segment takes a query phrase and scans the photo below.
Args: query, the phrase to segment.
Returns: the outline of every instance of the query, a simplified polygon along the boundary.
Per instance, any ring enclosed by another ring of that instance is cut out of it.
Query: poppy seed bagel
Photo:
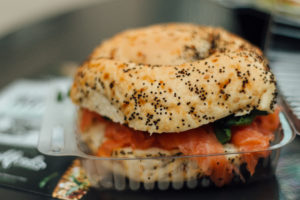
[[[260,50],[243,39],[220,28],[216,28],[189,24],[161,24],[142,28],[129,30],[121,33],[105,41],[92,53],[90,57],[77,71],[71,91],[71,97],[74,103],[109,118],[116,123],[126,124],[133,129],[151,133],[180,132],[198,127],[225,117],[232,114],[239,115],[244,115],[255,109],[269,112],[273,112],[276,96],[276,84],[274,76],[268,67],[268,63]]]

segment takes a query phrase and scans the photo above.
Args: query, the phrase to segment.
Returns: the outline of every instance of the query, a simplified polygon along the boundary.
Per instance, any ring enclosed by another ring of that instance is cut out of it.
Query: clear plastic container
[[[249,152],[230,152],[219,154],[185,156],[174,152],[163,154],[159,152],[150,156],[146,156],[140,157],[138,151],[133,153],[125,149],[119,152],[123,157],[98,157],[91,154],[85,143],[77,133],[76,127],[77,115],[76,107],[66,98],[62,101],[57,101],[57,94],[60,89],[56,88],[50,95],[41,130],[38,146],[39,151],[45,154],[56,156],[75,156],[80,157],[83,166],[92,185],[93,186],[100,189],[110,189],[123,190],[127,189],[134,190],[142,189],[151,190],[155,189],[164,190],[171,188],[176,189],[180,189],[186,187],[191,189],[199,187],[207,187],[215,185],[208,176],[204,175],[195,161],[198,158],[217,158],[224,156],[233,162],[240,162],[238,165],[240,174],[235,173],[230,184],[243,184],[265,179],[273,176],[276,168],[281,148],[286,145],[294,139],[296,131],[288,115],[283,106],[280,115],[281,127],[275,132],[275,139],[268,149],[264,150],[267,156],[260,158],[256,166],[255,173],[251,176],[246,168],[246,164],[241,163],[240,159],[244,155],[252,155],[259,151]]]

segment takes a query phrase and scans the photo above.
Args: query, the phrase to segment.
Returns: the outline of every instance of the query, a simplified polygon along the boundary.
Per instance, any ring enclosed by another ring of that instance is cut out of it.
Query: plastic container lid
[[[165,158],[167,157],[156,157],[128,158],[124,157],[120,158],[106,157],[100,157],[88,154],[82,151],[79,147],[79,142],[76,137],[76,128],[77,110],[68,97],[66,87],[62,87],[54,83],[52,91],[47,102],[47,106],[43,120],[42,127],[38,143],[38,150],[42,153],[55,156],[76,156],[89,159],[106,160],[116,160],[147,159],[156,159]],[[280,139],[269,146],[269,148],[261,151],[272,151],[281,148],[289,143],[294,139],[297,132],[292,121],[285,104],[280,104],[281,100],[278,105],[281,106],[281,111],[279,115],[283,134]],[[213,154],[197,155],[187,156],[183,155],[175,156],[169,156],[168,158],[195,157],[214,156],[218,155],[239,154],[254,152],[257,151],[250,151],[246,152],[230,152],[219,154]],[[62,94],[66,94],[63,97]]]

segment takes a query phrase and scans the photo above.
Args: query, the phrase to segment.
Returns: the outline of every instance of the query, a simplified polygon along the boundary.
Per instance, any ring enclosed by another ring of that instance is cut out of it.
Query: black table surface
[[[266,47],[266,38],[268,34],[271,17],[267,14],[250,8],[226,8],[211,1],[201,0],[115,0],[101,3],[79,10],[74,11],[34,24],[25,27],[0,39],[0,64],[1,68],[0,81],[0,88],[19,78],[41,78],[51,75],[57,75],[59,70],[64,63],[69,62],[82,63],[93,49],[97,45],[104,39],[124,29],[166,22],[187,22],[220,26],[244,37],[262,48]],[[239,187],[230,187],[219,189],[188,190],[157,192],[133,192],[97,191],[92,189],[85,198],[88,199],[211,199],[285,199],[280,186],[282,177],[278,176],[269,180]],[[0,199],[17,199],[30,200],[51,198],[23,191],[4,187],[0,187]],[[297,154],[300,149],[300,139],[296,138],[293,143],[284,148],[281,153],[284,158]]]

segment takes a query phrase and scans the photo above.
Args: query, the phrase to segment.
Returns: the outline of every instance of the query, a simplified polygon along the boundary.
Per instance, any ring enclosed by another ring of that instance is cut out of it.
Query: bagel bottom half
[[[105,169],[106,173],[112,173],[121,175],[137,182],[147,183],[158,182],[177,182],[188,181],[205,177],[205,173],[199,166],[196,159],[188,158],[172,158],[174,156],[179,156],[183,154],[178,150],[165,150],[160,148],[138,149],[134,149],[130,147],[126,147],[122,148],[113,149],[112,156],[114,158],[133,158],[128,160],[128,159],[113,161],[105,161],[101,162],[101,167]],[[98,148],[100,147],[102,142],[106,140],[104,133],[105,126],[97,124],[81,135],[81,139],[88,147],[92,154],[97,155]],[[228,161],[233,163],[236,167],[240,167],[240,154],[230,154],[225,157]],[[233,145],[226,145],[225,147],[226,151],[231,152],[237,151]],[[164,158],[156,159],[155,157],[161,157],[162,155],[166,157],[171,157],[171,158]],[[142,158],[154,157],[155,158],[145,159]],[[136,158],[141,158],[143,159],[134,159]]]
[[[172,184],[194,181],[205,178],[217,186],[222,186],[231,183],[234,179],[234,177],[238,177],[238,179],[244,181],[245,179],[241,169],[243,166],[247,165],[247,160],[245,160],[242,154],[228,154],[220,156],[194,157],[182,157],[182,152],[178,149],[169,150],[157,147],[153,147],[145,149],[141,149],[133,148],[129,146],[119,147],[113,149],[110,156],[112,158],[119,158],[119,160],[106,160],[98,161],[96,166],[101,173],[96,182],[99,182],[110,174],[111,177],[116,175],[127,178],[131,181],[144,183],[145,184],[158,182],[159,183],[174,183]],[[107,124],[102,121],[92,123],[89,128],[80,134],[80,139],[87,148],[90,154],[99,156],[99,149],[104,142],[108,140],[105,134]],[[232,167],[230,172],[223,171],[212,171],[215,169],[209,169],[211,164],[216,160],[221,162],[225,159],[230,165]],[[234,153],[239,151],[235,145],[228,143],[223,146],[225,153]],[[248,158],[257,157],[257,160],[261,158],[268,160],[269,153],[264,154],[249,154]],[[266,164],[263,166],[259,166],[264,168],[268,171]],[[199,159],[201,163],[199,166]],[[225,177],[224,179],[219,177]]]

